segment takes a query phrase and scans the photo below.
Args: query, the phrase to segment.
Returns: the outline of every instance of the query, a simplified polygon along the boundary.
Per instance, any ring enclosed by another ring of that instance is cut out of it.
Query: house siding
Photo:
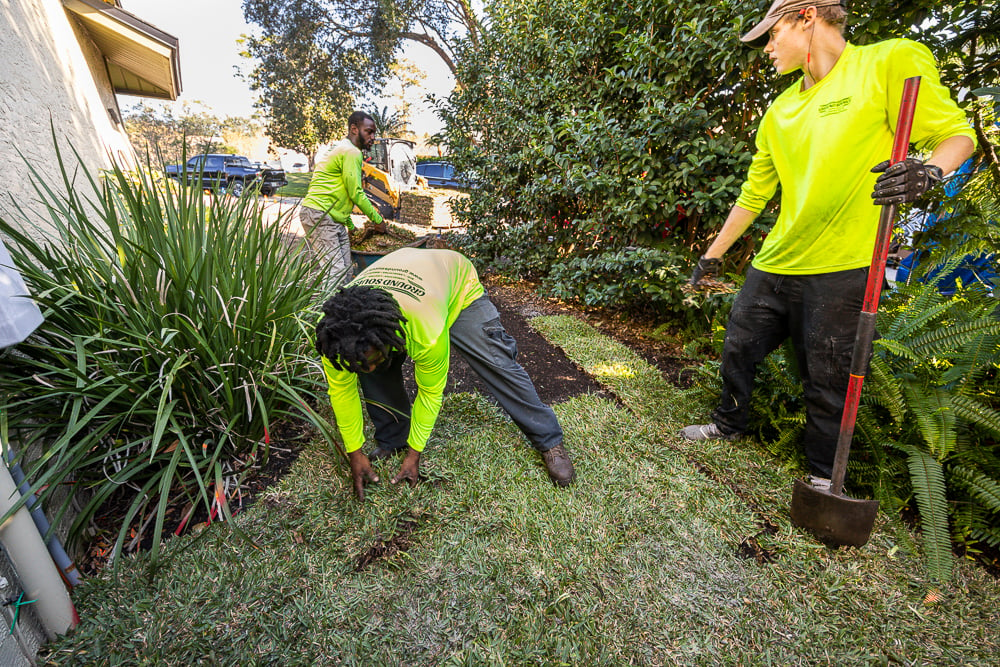
[[[17,221],[13,201],[34,210],[29,222],[37,226],[41,234],[52,235],[52,230],[38,210],[37,198],[28,164],[35,169],[48,186],[61,190],[63,184],[52,135],[54,129],[62,157],[71,174],[77,170],[76,150],[84,167],[93,175],[110,166],[112,158],[129,165],[134,161],[132,148],[120,120],[117,103],[103,57],[78,21],[65,10],[60,0],[0,0],[0,58],[5,72],[0,81],[0,159],[8,168],[8,177],[0,187],[0,216]],[[77,172],[76,183],[86,183],[86,176]]]

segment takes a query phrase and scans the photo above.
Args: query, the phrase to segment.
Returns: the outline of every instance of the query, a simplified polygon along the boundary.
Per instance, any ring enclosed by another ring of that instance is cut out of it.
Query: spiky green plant
[[[28,472],[34,488],[48,502],[54,489],[67,484],[91,492],[71,526],[71,538],[78,538],[104,503],[123,494],[128,504],[113,551],[119,554],[131,526],[152,524],[152,556],[156,560],[167,507],[178,498],[209,509],[222,490],[223,466],[267,459],[271,426],[282,420],[306,418],[326,429],[305,399],[321,389],[309,342],[320,279],[309,257],[284,243],[280,224],[265,225],[263,210],[254,198],[207,197],[198,189],[165,187],[146,172],[131,173],[117,166],[99,178],[85,173],[83,185],[74,183],[60,156],[66,195],[34,176],[41,209],[58,238],[46,239],[31,224],[26,209],[12,219],[0,219],[0,233],[12,241],[11,252],[45,315],[45,322],[28,341],[7,352],[0,366],[0,406],[5,424],[23,445],[41,447],[42,455]],[[60,517],[70,509],[69,497],[57,509]]]

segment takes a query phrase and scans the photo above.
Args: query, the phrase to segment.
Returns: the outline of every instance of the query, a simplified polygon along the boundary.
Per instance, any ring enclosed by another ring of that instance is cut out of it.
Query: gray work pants
[[[502,407],[538,451],[543,452],[563,442],[563,432],[552,409],[542,403],[526,371],[516,360],[517,352],[516,341],[504,330],[495,307],[484,294],[463,310],[449,331],[450,343],[483,381]],[[403,384],[402,368],[406,354],[398,353],[370,373],[360,373],[358,377],[366,400],[368,412],[374,424],[376,443],[383,449],[405,448],[409,432],[411,405]]]
[[[302,205],[298,213],[305,235],[306,243],[322,268],[326,271],[332,287],[338,287],[354,277],[353,266],[351,259],[349,234],[345,226],[333,220],[328,214]]]

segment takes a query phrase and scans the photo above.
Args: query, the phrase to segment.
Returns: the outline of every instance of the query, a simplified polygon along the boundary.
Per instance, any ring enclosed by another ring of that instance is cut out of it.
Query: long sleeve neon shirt
[[[736,205],[759,214],[781,184],[779,217],[752,263],[759,270],[778,274],[801,275],[832,272],[869,266],[872,256],[880,209],[870,198],[877,176],[869,169],[890,157],[904,80],[912,76],[922,76],[911,139],[920,150],[932,150],[947,138],[958,135],[976,138],[965,117],[940,81],[932,54],[925,46],[909,40],[895,39],[860,47],[848,44],[832,70],[813,86],[803,92],[800,78],[773,102],[761,121],[756,140],[757,149]]]
[[[350,216],[355,204],[364,215],[376,225],[384,220],[364,193],[362,183],[362,152],[347,138],[337,144],[319,168],[315,170],[306,195],[301,205],[316,210],[324,212],[334,220],[350,229],[354,228]]]
[[[367,286],[385,290],[394,298],[407,322],[403,325],[407,353],[414,361],[417,394],[413,405],[408,445],[417,452],[424,449],[439,413],[449,368],[450,348],[449,329],[463,309],[485,293],[474,267],[466,257],[454,251],[404,248],[388,254],[360,273],[348,286]],[[328,387],[328,392],[339,429],[348,454],[364,445],[362,405],[359,397],[357,374],[335,368],[325,356],[322,360]]]

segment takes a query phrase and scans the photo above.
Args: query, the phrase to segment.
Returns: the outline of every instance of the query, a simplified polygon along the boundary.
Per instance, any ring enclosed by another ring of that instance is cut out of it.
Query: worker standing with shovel
[[[796,81],[773,101],[761,121],[756,138],[756,151],[741,193],[720,231],[693,270],[692,285],[718,273],[724,253],[739,239],[781,186],[780,208],[777,220],[754,260],[730,314],[722,357],[723,393],[710,423],[682,428],[681,436],[693,440],[738,438],[747,428],[756,366],[786,339],[791,338],[802,379],[807,416],[803,443],[810,470],[809,485],[824,492],[829,490],[851,366],[852,353],[878,226],[879,206],[913,201],[967,159],[975,148],[974,135],[963,114],[941,83],[929,49],[911,40],[896,39],[865,46],[853,46],[842,37],[847,13],[840,0],[775,0],[761,22],[740,39],[762,44],[778,75],[802,71]],[[925,160],[909,158],[891,166],[889,162],[905,79],[923,77],[910,139],[929,156]]]

